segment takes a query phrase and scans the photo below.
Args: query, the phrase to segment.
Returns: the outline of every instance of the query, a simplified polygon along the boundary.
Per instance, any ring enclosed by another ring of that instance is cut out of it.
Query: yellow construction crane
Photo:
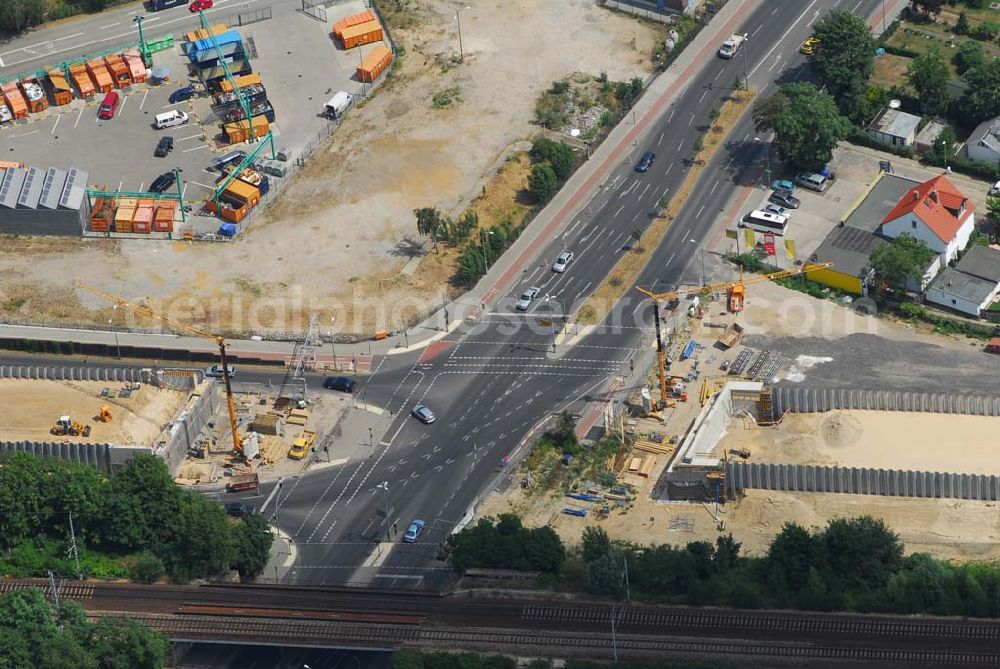
[[[224,380],[234,454],[244,458],[243,444],[238,429],[234,399],[232,391],[229,372],[228,357],[226,351],[227,345],[224,337],[203,331],[191,325],[171,319],[154,311],[148,307],[131,303],[122,298],[79,282],[76,286],[113,303],[118,306],[152,319],[158,320],[172,327],[196,336],[213,340],[219,348],[221,362],[222,376]]]
[[[635,288],[653,301],[657,348],[657,360],[661,402],[661,406],[666,406],[668,396],[664,346],[661,334],[659,304],[661,302],[679,299],[684,293],[692,292],[711,293],[729,290],[728,309],[732,312],[741,312],[745,303],[745,289],[747,285],[826,268],[832,266],[831,262],[802,264],[801,266],[764,275],[756,275],[745,279],[741,269],[738,281],[712,284],[686,291],[676,291],[656,293],[638,286]]]

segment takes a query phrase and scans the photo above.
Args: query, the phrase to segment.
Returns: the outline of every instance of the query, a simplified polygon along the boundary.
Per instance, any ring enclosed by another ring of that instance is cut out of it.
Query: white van
[[[325,105],[325,113],[331,119],[340,119],[349,109],[353,103],[353,96],[345,91],[338,91]]]
[[[779,235],[783,235],[787,226],[788,218],[786,215],[781,215],[770,212],[758,210],[754,210],[744,216],[738,227],[750,228],[756,231],[763,232],[770,232]]]
[[[154,124],[157,129],[161,129],[183,125],[188,122],[189,118],[188,113],[178,110],[172,110],[156,115]]]

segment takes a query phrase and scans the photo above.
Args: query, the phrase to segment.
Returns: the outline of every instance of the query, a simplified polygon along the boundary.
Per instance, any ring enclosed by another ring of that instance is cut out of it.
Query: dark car
[[[166,157],[169,152],[173,150],[173,144],[174,146],[173,138],[169,136],[165,136],[160,139],[154,152],[154,157]]]
[[[323,383],[323,388],[335,390],[347,393],[352,393],[358,384],[355,380],[345,377],[327,377]]]
[[[787,209],[798,209],[801,203],[799,199],[792,195],[791,191],[784,189],[778,189],[773,192],[769,198],[769,201]]]
[[[172,172],[166,172],[156,178],[149,187],[149,192],[158,193],[162,193],[166,191],[174,185],[177,176]]]
[[[256,509],[254,505],[246,502],[231,502],[226,504],[227,513],[231,516],[236,517],[242,517],[251,516],[256,513]]]
[[[172,104],[188,100],[194,96],[195,92],[193,86],[185,86],[174,91],[169,97],[169,102]]]
[[[655,159],[655,154],[651,151],[646,151],[634,168],[636,172],[646,172],[652,165]]]
[[[435,422],[436,418],[435,414],[426,406],[422,404],[419,404],[411,409],[411,415],[423,423],[428,424]]]

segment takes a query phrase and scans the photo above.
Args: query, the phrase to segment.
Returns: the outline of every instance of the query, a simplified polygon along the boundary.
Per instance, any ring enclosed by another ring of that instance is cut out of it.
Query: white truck
[[[742,48],[746,40],[745,36],[739,34],[733,33],[728,40],[724,41],[719,50],[718,54],[721,58],[730,59],[734,57]]]

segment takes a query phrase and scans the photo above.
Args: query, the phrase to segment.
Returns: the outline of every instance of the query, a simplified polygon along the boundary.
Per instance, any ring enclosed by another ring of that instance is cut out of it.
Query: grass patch
[[[913,59],[888,53],[883,56],[875,60],[875,65],[873,74],[870,83],[884,87],[888,89],[894,86],[902,86],[906,84],[906,73]]]
[[[581,325],[592,325],[601,321],[613,306],[622,296],[622,286],[632,286],[647,263],[654,250],[658,247],[671,223],[688,199],[708,161],[723,143],[727,130],[733,126],[754,98],[753,92],[736,91],[730,100],[724,104],[715,123],[725,131],[708,133],[701,142],[701,150],[696,153],[691,169],[682,185],[663,211],[646,230],[632,252],[624,255],[601,284],[591,295],[577,313],[576,322]]]
[[[461,87],[457,85],[442,90],[434,94],[432,98],[433,107],[436,109],[444,109],[449,107],[454,103],[461,101]]]

